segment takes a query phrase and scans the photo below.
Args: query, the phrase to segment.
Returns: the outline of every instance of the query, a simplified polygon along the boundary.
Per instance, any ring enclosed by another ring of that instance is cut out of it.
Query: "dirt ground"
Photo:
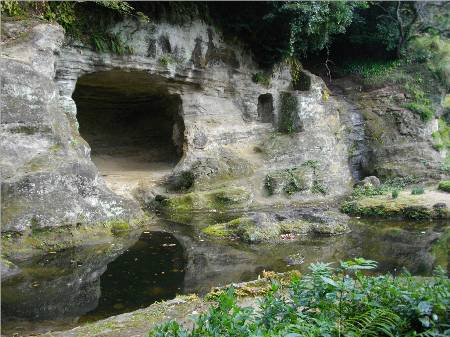
[[[132,198],[131,192],[139,185],[142,184],[149,188],[158,184],[172,171],[174,164],[169,162],[152,162],[139,155],[127,156],[96,155],[91,158],[99,170],[102,177],[105,181],[107,186],[115,193],[128,198]]]

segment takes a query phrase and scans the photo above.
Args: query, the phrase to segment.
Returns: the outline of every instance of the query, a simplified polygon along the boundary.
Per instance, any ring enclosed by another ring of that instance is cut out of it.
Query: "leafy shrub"
[[[421,186],[414,186],[411,191],[411,194],[414,195],[420,195],[425,193],[425,191],[423,187]]]
[[[418,102],[412,102],[404,104],[404,107],[420,115],[421,119],[426,122],[431,120],[434,116],[434,112],[432,108],[427,104],[422,103]]]
[[[365,196],[367,197],[381,195],[388,193],[390,191],[390,187],[382,184],[382,185],[378,186],[368,185],[361,186],[357,186],[353,189],[352,194],[352,198],[357,198]]]
[[[266,74],[261,72],[257,72],[252,75],[252,81],[255,83],[257,83],[267,87],[270,85],[270,77]]]
[[[121,39],[119,35],[108,31],[113,21],[124,16],[134,16],[144,21],[150,21],[142,12],[136,12],[132,6],[126,1],[103,1],[80,2],[72,1],[41,1],[37,2],[29,1],[4,1],[1,5],[1,12],[11,16],[16,16],[35,17],[46,20],[50,22],[57,22],[64,28],[68,37],[80,40],[85,43],[90,45],[96,50],[102,52],[111,52],[119,55],[132,53],[132,49]]]
[[[0,7],[1,13],[4,13],[9,16],[14,17],[18,17],[23,15],[24,14],[24,10],[23,9],[20,5],[19,1],[11,0],[5,0],[0,3]]]
[[[450,148],[450,127],[446,122],[444,119],[440,118],[438,121],[438,131],[433,132],[432,134],[433,148],[434,146],[437,150],[441,150],[445,148]]]
[[[176,61],[174,57],[172,55],[168,54],[164,54],[158,59],[158,63],[162,66],[166,67],[171,64],[176,63]]]
[[[394,199],[397,199],[399,195],[399,191],[397,190],[393,190],[391,196],[392,194],[392,198]]]
[[[162,324],[149,333],[149,337],[170,337],[237,336],[241,337],[260,336],[310,337],[329,336],[444,336],[448,331],[450,296],[450,283],[443,269],[437,269],[433,278],[426,280],[413,277],[406,273],[396,277],[390,275],[368,276],[363,271],[375,269],[376,262],[359,258],[342,262],[335,269],[328,263],[317,263],[309,265],[310,273],[301,277],[293,276],[290,284],[285,287],[277,281],[273,281],[269,290],[259,301],[257,308],[238,306],[234,289],[230,288],[217,294],[217,302],[206,312],[199,315],[195,320],[191,330],[185,330],[177,323],[173,321]]]
[[[450,87],[450,73],[449,69],[450,43],[448,39],[442,36],[425,34],[413,40],[409,49],[409,59],[413,62],[417,62],[426,63],[427,68],[439,79],[444,87]]]
[[[450,193],[450,181],[441,181],[439,184],[438,189],[443,191],[448,192]]]
[[[404,189],[409,185],[416,182],[416,178],[408,176],[406,177],[396,177],[388,179],[378,186],[369,185],[357,186],[353,189],[351,197],[353,199],[357,199],[363,197],[368,197],[380,195],[384,195],[396,191],[398,192]]]
[[[348,63],[344,64],[343,68],[344,74],[351,75],[355,75],[361,78],[363,84],[370,86],[379,86],[384,84],[391,80],[392,80],[392,73],[397,72],[402,62],[398,60],[391,61],[369,60],[362,60],[360,61],[355,61]]]

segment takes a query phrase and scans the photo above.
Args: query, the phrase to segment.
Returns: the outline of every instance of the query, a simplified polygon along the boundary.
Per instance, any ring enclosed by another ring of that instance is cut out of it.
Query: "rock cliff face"
[[[139,215],[139,209],[135,204],[113,194],[105,187],[89,157],[89,147],[79,135],[76,125],[68,117],[70,113],[63,97],[59,93],[55,80],[55,63],[64,38],[63,30],[60,26],[31,22],[3,22],[2,27],[7,39],[3,43],[0,63],[1,71],[1,102],[2,118],[0,142],[1,151],[2,199],[2,231],[23,231],[67,224],[100,222],[112,218],[131,218]]]
[[[269,87],[252,82],[252,75],[258,70],[249,56],[237,47],[232,48],[210,27],[200,22],[181,27],[163,23],[156,25],[124,20],[113,28],[133,50],[133,54],[121,56],[96,52],[76,42],[64,41],[64,33],[60,26],[37,22],[2,22],[5,38],[2,42],[2,130],[1,137],[2,159],[2,231],[19,231],[79,223],[93,223],[114,219],[129,219],[140,215],[136,202],[120,197],[108,189],[90,158],[90,145],[79,135],[76,103],[72,97],[78,82],[88,84],[84,93],[101,89],[111,92],[111,101],[120,90],[123,95],[142,98],[164,95],[177,98],[179,105],[175,109],[178,122],[174,124],[172,138],[182,155],[172,174],[188,171],[193,175],[194,189],[207,189],[226,180],[235,180],[233,184],[243,186],[262,201],[270,203],[286,195],[268,198],[264,186],[266,175],[275,170],[288,170],[303,166],[302,188],[294,191],[292,198],[300,199],[317,198],[310,187],[319,182],[328,195],[336,195],[345,191],[350,183],[346,144],[335,100],[329,98],[327,88],[320,78],[305,72],[311,79],[310,90],[293,92],[288,68],[282,65],[273,73]],[[281,123],[290,127],[291,134],[278,133]],[[97,82],[89,80],[88,73],[97,76]],[[314,168],[307,168],[312,161]]]
[[[420,179],[439,179],[446,175],[441,168],[445,155],[433,148],[432,139],[432,133],[438,130],[437,118],[427,122],[422,121],[419,115],[403,107],[407,101],[407,94],[395,86],[390,86],[366,91],[362,91],[361,86],[347,78],[334,80],[332,87],[334,92],[345,99],[348,104],[345,115],[349,116],[349,112],[357,112],[353,118],[353,123],[346,123],[351,129],[350,146],[351,160],[359,166],[359,170],[364,176],[375,175],[382,178],[397,177],[416,177]]]
[[[352,178],[358,180],[366,173],[395,174],[426,173],[426,167],[416,162],[425,157],[435,171],[438,161],[426,150],[432,145],[426,140],[434,127],[419,129],[417,120],[403,111],[376,110],[376,106],[386,106],[382,93],[356,101],[344,99],[347,94],[331,95],[322,79],[304,70],[302,91],[294,90],[288,65],[280,64],[273,70],[269,84],[254,83],[255,75],[261,71],[240,47],[227,45],[214,29],[199,21],[182,26],[161,23],[155,24],[126,19],[111,28],[133,51],[127,56],[98,51],[66,37],[60,26],[34,21],[3,21],[2,27],[4,34],[0,64],[2,77],[1,171],[2,177],[2,231],[24,232],[53,226],[100,223],[113,219],[128,220],[142,216],[138,203],[131,197],[139,191],[137,200],[146,203],[156,195],[168,192],[216,190],[228,185],[245,191],[247,204],[259,205],[311,201],[342,195],[351,187]],[[148,172],[160,159],[171,163],[155,178],[139,181],[127,191],[105,184],[103,167],[113,158],[118,169],[130,164],[132,154],[142,162],[128,172]],[[226,192],[220,191],[220,202],[229,202]],[[377,146],[377,133],[383,129],[383,141]],[[391,135],[385,131],[396,129]]]

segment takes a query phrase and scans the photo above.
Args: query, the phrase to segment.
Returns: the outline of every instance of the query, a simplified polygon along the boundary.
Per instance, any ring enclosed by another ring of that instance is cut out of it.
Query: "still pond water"
[[[435,222],[406,222],[353,220],[350,233],[334,237],[307,235],[283,243],[250,245],[235,241],[214,240],[202,235],[200,229],[212,221],[206,216],[199,215],[193,222],[194,226],[181,225],[163,220],[144,231],[122,234],[112,243],[72,249],[44,256],[20,263],[22,274],[2,284],[2,335],[17,335],[67,329],[81,324],[145,307],[156,301],[174,298],[178,294],[195,293],[204,294],[212,287],[256,278],[264,270],[284,271],[295,269],[306,271],[309,264],[316,261],[333,262],[359,256],[379,261],[378,272],[398,273],[405,267],[414,275],[430,275],[437,264],[447,266],[448,254],[445,245],[436,245],[446,223]]]

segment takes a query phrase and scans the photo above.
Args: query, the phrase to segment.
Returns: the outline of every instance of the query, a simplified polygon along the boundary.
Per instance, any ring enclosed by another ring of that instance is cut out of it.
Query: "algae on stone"
[[[408,190],[400,193],[396,198],[386,195],[361,196],[355,199],[346,201],[342,204],[341,209],[345,214],[373,217],[393,217],[411,219],[415,220],[422,219],[436,218],[436,219],[448,217],[448,213],[447,206],[450,200],[445,193],[433,192],[432,197],[425,194],[411,194]]]
[[[279,220],[277,216],[264,213],[255,213],[248,216],[239,217],[225,223],[221,223],[208,226],[202,230],[203,233],[213,237],[226,238],[238,238],[244,242],[255,243],[277,241],[281,240],[284,235],[292,235],[294,236],[303,234],[314,233],[325,235],[335,235],[345,233],[349,231],[347,223],[340,220],[340,215],[336,221],[330,220],[335,218],[330,214],[324,214],[322,218],[312,216],[294,217],[287,217],[283,220]]]
[[[189,192],[190,193],[163,198],[159,203],[158,207],[165,215],[174,220],[181,222],[188,222],[192,218],[193,212],[204,211],[208,212],[211,211],[225,211],[230,209],[243,208],[250,204],[253,196],[242,187],[225,187],[210,191]]]

